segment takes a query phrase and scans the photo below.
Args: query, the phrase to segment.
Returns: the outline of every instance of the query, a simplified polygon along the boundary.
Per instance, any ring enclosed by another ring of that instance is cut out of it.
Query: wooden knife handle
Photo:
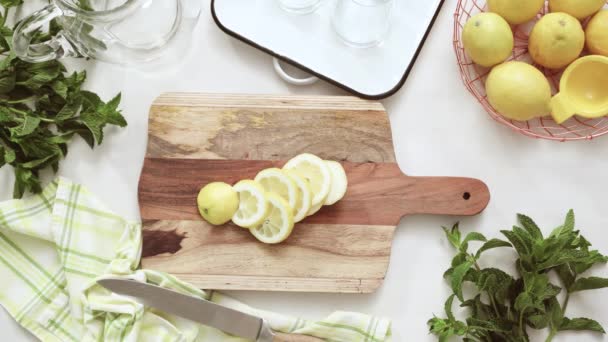
[[[294,334],[275,333],[275,338],[274,336],[273,342],[323,342],[324,340],[310,336]]]

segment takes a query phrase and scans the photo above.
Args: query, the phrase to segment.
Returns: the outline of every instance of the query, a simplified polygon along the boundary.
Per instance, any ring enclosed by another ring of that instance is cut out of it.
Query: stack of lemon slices
[[[241,227],[246,228],[260,241],[269,244],[281,243],[290,236],[295,224],[316,213],[325,205],[333,205],[344,197],[347,187],[347,179],[344,169],[339,162],[324,160],[314,155],[306,153],[299,155],[288,161],[282,169],[276,168],[271,168],[260,171],[253,180],[242,180],[237,183],[228,191],[234,193],[238,196],[223,196],[207,190],[213,183],[202,189],[197,200],[199,209],[203,217],[212,224],[223,224],[222,220],[213,220],[211,210],[215,210],[223,215],[230,214],[233,223]],[[238,198],[238,205],[227,203],[216,203],[228,198]],[[227,207],[233,207],[234,210],[225,211]]]

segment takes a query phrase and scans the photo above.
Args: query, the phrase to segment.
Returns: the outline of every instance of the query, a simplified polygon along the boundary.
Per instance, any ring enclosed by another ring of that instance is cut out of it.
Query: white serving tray
[[[364,49],[349,47],[342,42],[331,26],[331,16],[337,0],[324,0],[323,4],[316,12],[304,15],[290,14],[281,9],[276,0],[212,0],[211,8],[214,19],[219,27],[226,33],[242,41],[364,98],[381,99],[392,95],[401,88],[431,28],[444,0],[395,0],[391,30],[385,41],[378,47]]]

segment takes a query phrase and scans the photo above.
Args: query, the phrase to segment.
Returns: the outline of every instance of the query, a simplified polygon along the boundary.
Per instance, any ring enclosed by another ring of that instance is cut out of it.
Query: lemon
[[[276,244],[282,242],[289,237],[292,232],[294,225],[293,208],[280,196],[274,193],[268,193],[266,197],[270,206],[269,214],[263,221],[262,223],[250,229],[250,232],[261,242],[269,244]]]
[[[462,38],[465,51],[475,63],[485,67],[490,67],[500,63],[507,59],[511,55],[514,45],[514,40],[512,31],[508,23],[501,17],[494,13],[479,13],[468,20],[463,29]]]
[[[232,217],[237,210],[239,205],[239,199],[236,191],[228,184],[221,182],[214,182],[208,184],[201,189],[197,197],[197,206],[202,217],[211,224],[216,225],[221,225],[227,223]]]
[[[324,204],[331,188],[331,174],[329,169],[323,160],[316,156],[308,153],[304,153],[297,156],[288,161],[282,169],[291,170],[296,174],[305,179],[309,182],[313,194],[311,206],[315,206]]]
[[[589,22],[586,29],[586,41],[587,47],[591,53],[599,55],[608,56],[608,10],[603,10],[596,14]]]
[[[327,161],[326,159],[325,163],[330,171],[332,180],[331,185],[330,191],[323,205],[332,205],[336,203],[343,198],[346,192],[348,183],[346,174],[344,169],[341,164],[335,161]]]
[[[253,180],[242,180],[233,186],[234,191],[238,192],[239,202],[238,208],[232,218],[233,223],[244,228],[250,228],[260,225],[268,215],[269,210],[269,206],[266,192],[263,187]]]
[[[306,216],[311,207],[312,203],[312,191],[310,185],[307,180],[298,175],[294,172],[290,170],[283,170],[294,182],[298,188],[297,196],[297,200],[295,206],[293,206],[294,212],[294,222],[299,222],[303,220]]]
[[[532,30],[529,41],[529,51],[532,58],[536,63],[548,68],[557,69],[565,67],[579,57],[584,47],[585,41],[585,34],[580,22],[574,17],[565,13],[551,13],[546,15],[538,21]]]
[[[311,216],[315,214],[322,208],[324,204],[322,203],[318,203],[320,204],[312,205],[307,214],[307,216]]]
[[[261,171],[257,174],[254,180],[262,186],[266,192],[271,192],[277,194],[287,201],[292,208],[296,206],[296,202],[298,198],[298,188],[296,184],[283,170],[276,168],[270,168]]]
[[[569,14],[578,19],[583,19],[587,17],[592,15],[597,12],[606,4],[606,0],[550,0],[549,2],[550,12],[563,12]]]
[[[537,117],[543,116],[549,113],[549,104],[551,97],[551,88],[549,83],[545,76],[537,69],[531,65],[523,62],[512,61],[494,67],[490,73],[486,81],[486,90],[489,102],[500,114],[508,118],[520,121],[525,121]]]
[[[545,0],[488,0],[489,11],[499,15],[512,25],[519,25],[534,19],[539,12],[543,7],[545,3]]]

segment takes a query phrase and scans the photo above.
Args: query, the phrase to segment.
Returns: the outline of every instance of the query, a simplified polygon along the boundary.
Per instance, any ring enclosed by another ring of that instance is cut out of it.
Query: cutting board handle
[[[313,337],[304,335],[290,334],[276,333],[275,338],[274,336],[273,342],[324,342],[322,341],[324,340]]]
[[[453,215],[464,216],[476,215],[485,209],[489,202],[490,198],[489,190],[486,184],[477,179],[453,177],[403,177],[404,187],[402,206],[402,215],[419,214]]]

